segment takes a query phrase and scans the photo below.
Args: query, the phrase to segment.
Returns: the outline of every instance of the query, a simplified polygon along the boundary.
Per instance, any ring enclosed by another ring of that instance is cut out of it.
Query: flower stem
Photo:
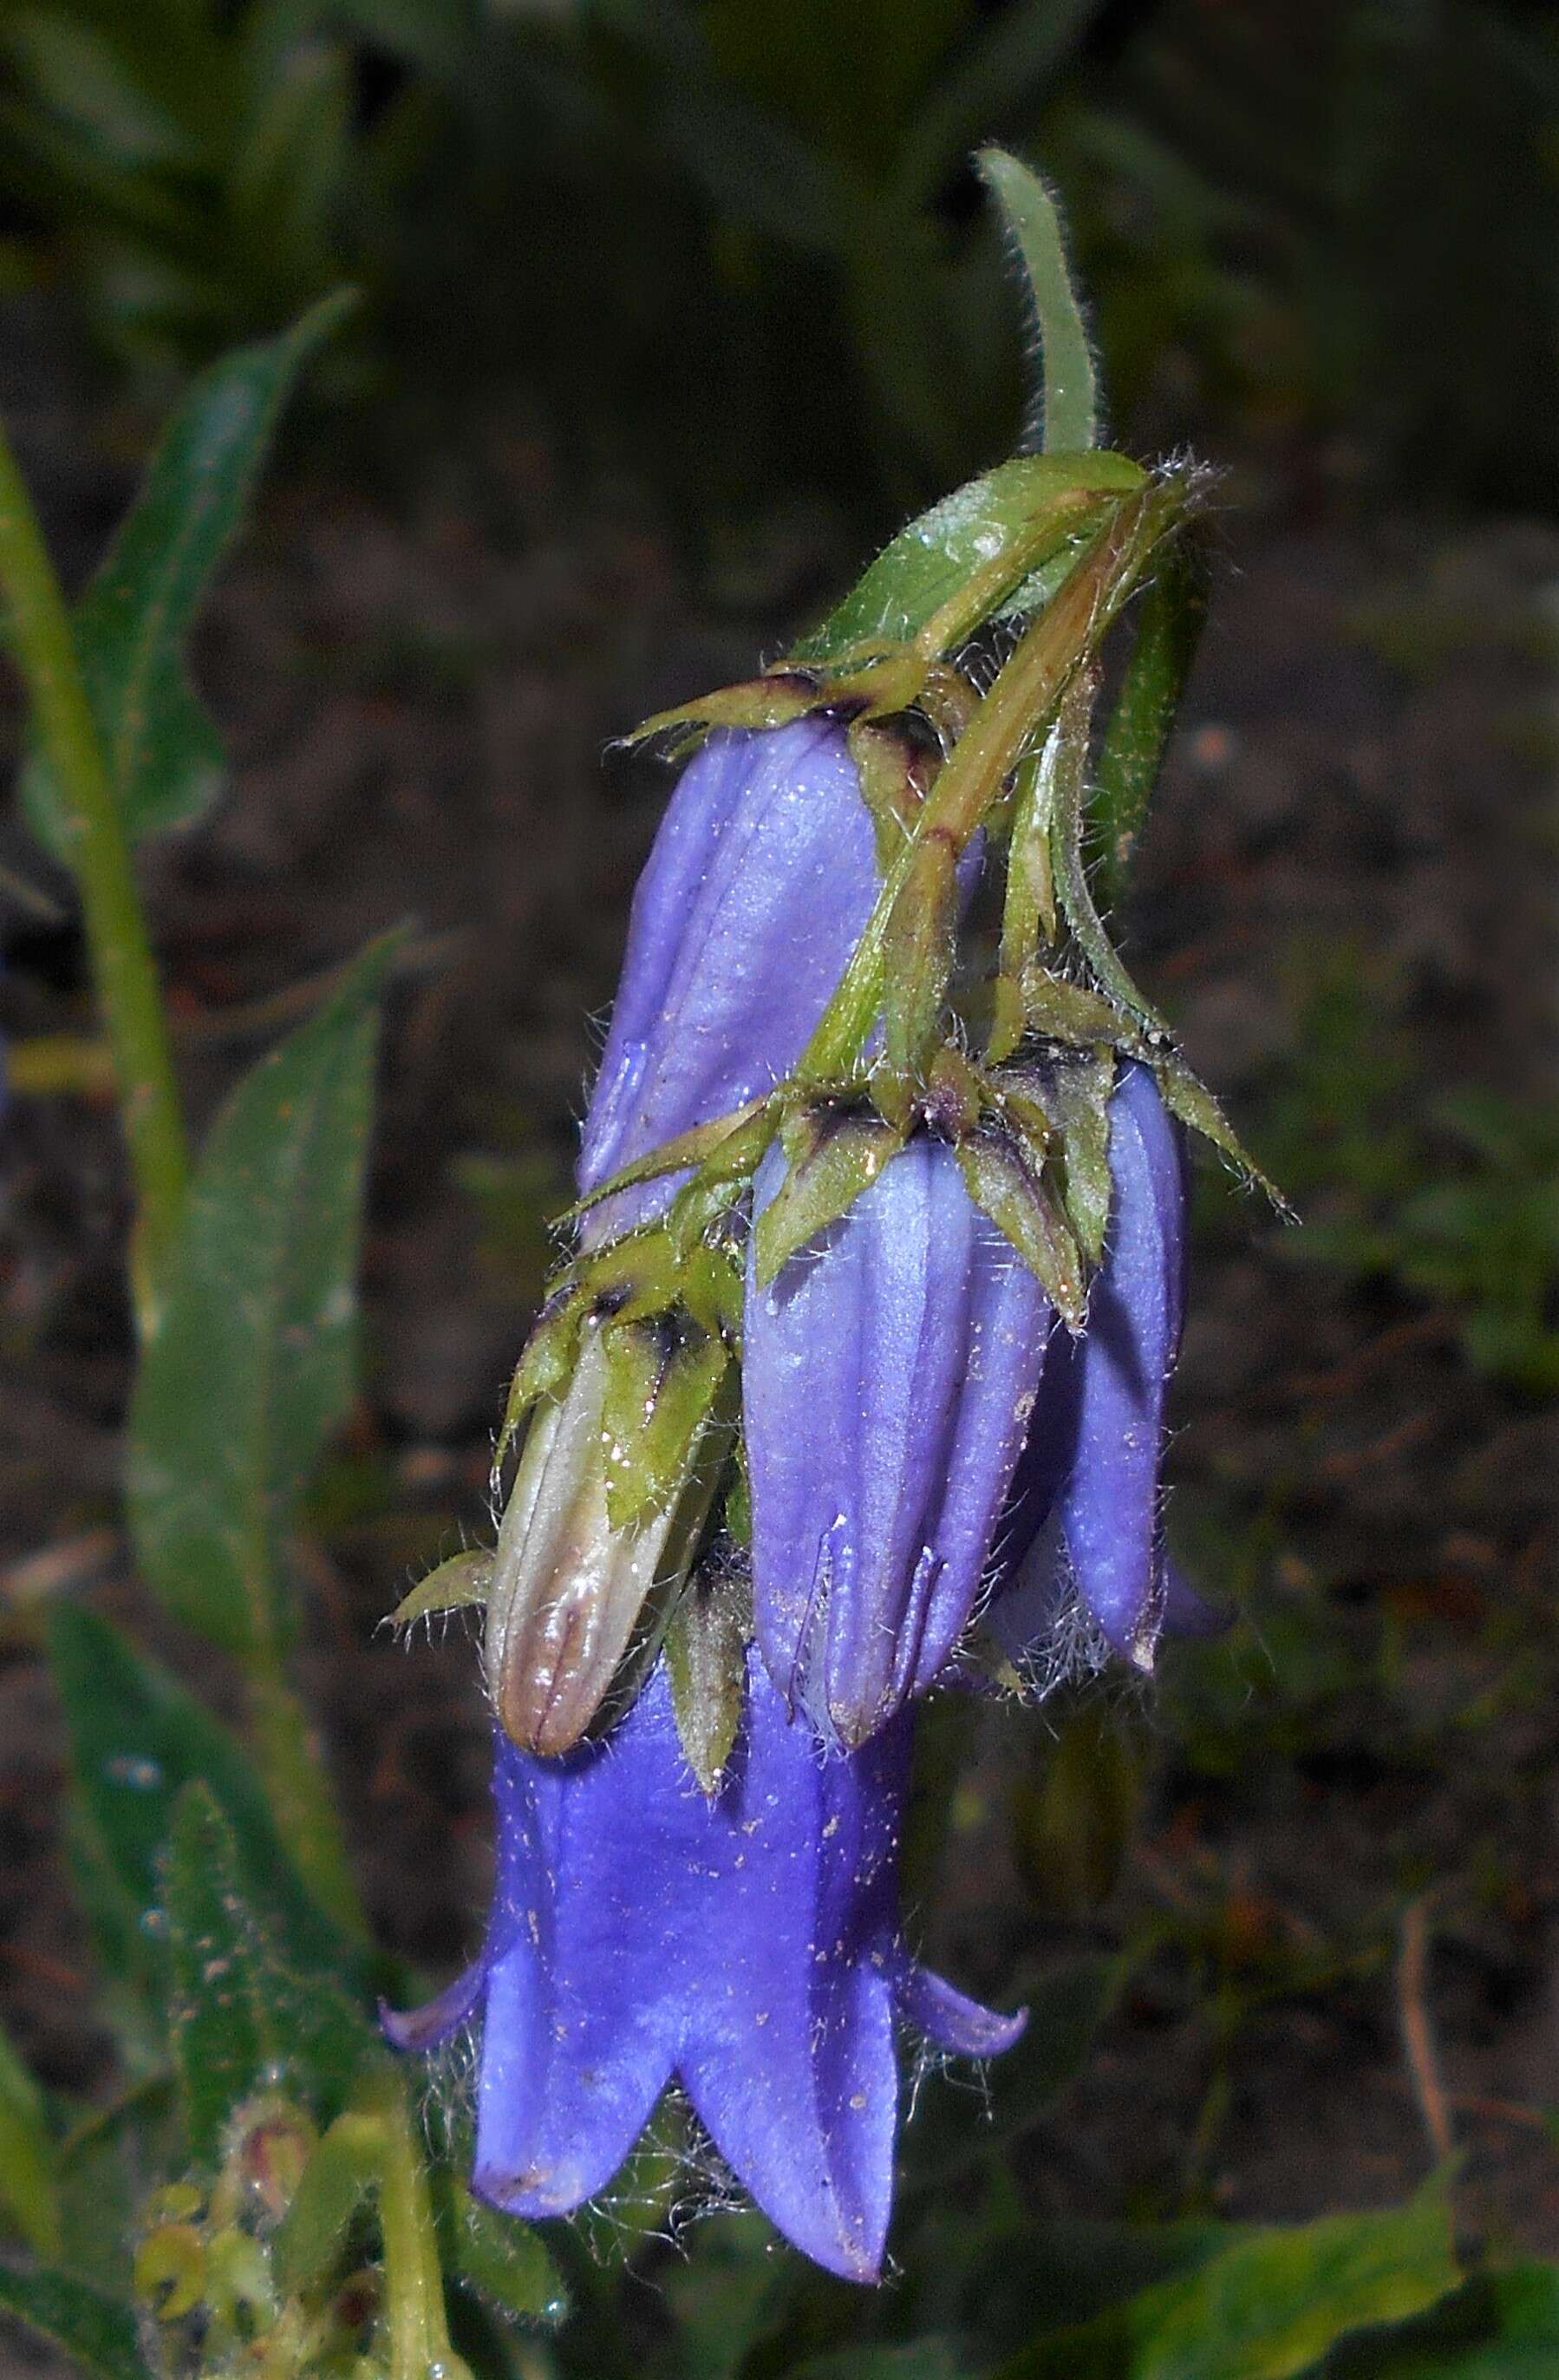
[[[380,2176],[380,2216],[384,2252],[385,2313],[390,2338],[390,2380],[472,2380],[467,2365],[452,2350],[448,2334],[441,2271],[429,2186],[407,2108],[405,2087],[398,2074],[387,2073],[374,2080],[364,2098],[382,2124]]]
[[[188,1173],[187,1149],[157,974],[127,843],[79,662],[65,601],[12,450],[0,427],[0,589],[9,600],[16,654],[33,708],[39,735],[64,797],[72,866],[80,889],[91,961],[112,1052],[139,1208],[132,1271],[138,1321],[144,1339],[156,1327],[158,1278],[180,1218]]]

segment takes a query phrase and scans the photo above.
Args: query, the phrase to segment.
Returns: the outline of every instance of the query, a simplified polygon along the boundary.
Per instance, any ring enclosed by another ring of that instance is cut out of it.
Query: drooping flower
[[[1035,1277],[971,1198],[953,1147],[926,1133],[912,1138],[817,1243],[791,1257],[769,1287],[760,1289],[750,1256],[743,1353],[744,1433],[752,1491],[755,1610],[757,1632],[772,1680],[828,1734],[858,1746],[939,1674],[963,1631],[979,1595],[1052,1334],[1054,1314]],[[758,1171],[755,1203],[759,1214],[779,1190],[784,1157],[775,1149]]]
[[[577,1172],[580,1189],[588,1191],[668,1139],[733,1111],[774,1087],[795,1064],[864,928],[878,886],[875,831],[841,722],[816,712],[778,729],[715,731],[680,776],[635,893],[621,983],[584,1133]],[[589,1220],[593,1234],[621,1231],[666,1204],[668,1185],[660,1181],[614,1195]]]
[[[674,2074],[727,2165],[783,2232],[815,2261],[855,2281],[877,2277],[889,2216],[897,2112],[896,2017],[961,2055],[990,2056],[1010,2045],[1023,2022],[985,2010],[912,1961],[900,1937],[896,1857],[910,1747],[906,1712],[854,1756],[824,1755],[752,1658],[739,1740],[716,1794],[698,1789],[679,1743],[664,1663],[610,1736],[558,1760],[537,1759],[497,1739],[498,1880],[486,1943],[477,1962],[428,2009],[386,2022],[400,2046],[427,2048],[474,2018],[482,2022],[474,2188],[491,2204],[529,2218],[567,2213],[606,2190]]]
[[[1162,1477],[1166,1395],[1179,1350],[1185,1303],[1187,1182],[1183,1135],[1166,1110],[1153,1070],[1135,1062],[1125,1066],[1109,1104],[1111,1199],[1104,1257],[1091,1289],[1086,1330],[1074,1340],[1058,1335],[1051,1349],[1017,1475],[1001,1551],[1009,1585],[992,1604],[992,1625],[1012,1649],[1038,1636],[1060,1597],[1074,1591],[1112,1647],[1147,1669],[1166,1615],[1192,1627],[1207,1615],[1188,1588],[1177,1590],[1178,1614],[1168,1611],[1174,1580],[1163,1549]]]

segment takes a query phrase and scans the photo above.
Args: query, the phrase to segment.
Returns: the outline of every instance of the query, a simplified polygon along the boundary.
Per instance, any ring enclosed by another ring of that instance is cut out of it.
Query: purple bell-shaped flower
[[[793,1720],[755,1657],[738,1744],[712,1797],[695,1784],[679,1743],[664,1663],[610,1736],[558,1760],[536,1759],[498,1740],[498,1876],[486,1944],[477,1962],[430,2007],[386,2022],[399,2046],[426,2048],[477,2017],[482,2022],[474,2187],[493,2204],[529,2218],[567,2213],[603,2192],[622,2165],[673,2074],[731,2169],[782,2231],[816,2263],[859,2282],[878,2275],[890,2208],[898,2099],[896,2017],[955,2053],[987,2057],[1011,2045],[1024,2020],[995,2015],[914,1963],[900,1938],[896,1860],[910,1750],[907,1713],[853,1757],[822,1755],[806,1724]]]
[[[621,983],[585,1127],[578,1166],[579,1188],[588,1191],[671,1138],[731,1111],[768,1090],[794,1066],[866,923],[878,886],[875,832],[841,722],[816,712],[777,729],[715,731],[679,779],[635,893]],[[665,1180],[616,1194],[588,1219],[591,1237],[607,1236],[659,1211],[671,1193]]]
[[[941,1671],[977,1603],[1054,1329],[1054,1312],[1032,1271],[969,1196],[954,1148],[927,1133],[912,1138],[818,1241],[790,1257],[766,1289],[749,1258],[743,1354],[744,1432],[751,1482],[755,1623],[770,1675],[787,1699],[804,1706],[827,1737],[859,1746]],[[774,1149],[759,1171],[755,1199],[759,1214],[780,1187],[784,1156]]]

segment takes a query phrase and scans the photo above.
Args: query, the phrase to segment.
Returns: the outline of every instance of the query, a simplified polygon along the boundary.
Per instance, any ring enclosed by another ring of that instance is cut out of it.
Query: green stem
[[[128,847],[75,648],[66,605],[12,449],[0,428],[0,587],[9,599],[18,660],[32,703],[40,736],[63,794],[72,865],[79,885],[93,974],[111,1046],[138,1202],[137,1240],[132,1268],[138,1317],[143,1338],[156,1327],[156,1286],[181,1213],[188,1172],[187,1148],[158,979]]]
[[[467,2365],[453,2352],[449,2338],[441,2272],[429,2187],[400,2077],[388,2073],[372,2084],[367,2097],[383,2124],[379,2207],[385,2266],[385,2313],[390,2335],[390,2380],[472,2380]]]
[[[864,930],[795,1071],[802,1080],[835,1081],[856,1065],[882,1005],[888,941],[895,908],[923,840],[940,834],[961,852],[1033,735],[1050,715],[1074,672],[1096,647],[1136,582],[1153,545],[1165,531],[1181,499],[1172,480],[1122,502],[1113,518],[1009,657],[939,774],[900,859],[885,880]]]

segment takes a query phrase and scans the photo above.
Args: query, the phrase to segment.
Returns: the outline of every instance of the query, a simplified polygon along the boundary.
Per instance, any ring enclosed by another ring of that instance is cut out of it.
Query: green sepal
[[[740,1570],[716,1561],[695,1573],[671,1616],[664,1643],[674,1716],[683,1752],[704,1792],[711,1796],[717,1791],[739,1729],[745,1679],[745,1651],[753,1622],[750,1584]]]
[[[1086,1304],[1080,1251],[1069,1225],[1057,1208],[1042,1177],[1035,1174],[1010,1135],[984,1131],[961,1142],[957,1153],[967,1188],[975,1202],[1005,1235],[1038,1280],[1058,1313],[1073,1331],[1082,1328]]]
[[[1045,526],[1053,528],[1052,552],[1077,536],[1098,501],[1133,493],[1146,481],[1141,467],[1117,453],[1014,457],[949,494],[898,534],[825,622],[794,648],[789,659],[804,666],[833,666],[888,646],[919,638],[944,608],[954,602],[976,572],[986,574],[987,613],[1045,558]],[[979,621],[968,620],[954,641],[962,642]],[[1003,559],[1010,560],[1010,576],[1001,583]]]
[[[1057,724],[1057,765],[1050,824],[1052,859],[1060,906],[1071,932],[1102,990],[1119,1011],[1149,1033],[1162,1034],[1166,1029],[1163,1018],[1141,992],[1121,962],[1098,915],[1087,880],[1082,850],[1084,790],[1088,761],[1090,723],[1096,680],[1091,672],[1080,672],[1064,699]]]
[[[607,1325],[601,1334],[608,1372],[601,1417],[608,1517],[613,1529],[637,1529],[671,1504],[684,1486],[697,1439],[709,1415],[730,1356],[722,1341],[671,1317]]]
[[[1056,1065],[1048,1079],[1049,1094],[1060,1130],[1060,1192],[1063,1208],[1087,1262],[1095,1265],[1102,1257],[1113,1195],[1113,1184],[1108,1161],[1110,1131],[1108,1105],[1114,1087],[1117,1054],[1107,1047],[1095,1050],[1091,1056]]]
[[[636,744],[676,729],[726,727],[759,730],[785,725],[818,707],[822,698],[817,681],[804,672],[782,669],[696,698],[648,717],[633,730],[624,741]]]
[[[1132,650],[1099,754],[1088,823],[1097,846],[1099,875],[1106,905],[1114,905],[1124,895],[1139,834],[1200,640],[1207,612],[1209,572],[1204,546],[1193,529],[1169,540],[1141,601]]]
[[[712,1337],[721,1339],[731,1352],[739,1354],[742,1342],[743,1283],[742,1265],[733,1248],[702,1240],[689,1252],[682,1270],[680,1282],[681,1301],[695,1322]]]
[[[863,1109],[823,1103],[800,1111],[785,1127],[784,1136],[791,1161],[783,1181],[754,1226],[755,1271],[759,1287],[768,1287],[788,1259],[840,1219],[903,1144],[905,1130]]]
[[[471,1550],[446,1560],[399,1602],[390,1616],[390,1625],[398,1630],[409,1628],[418,1621],[441,1613],[485,1603],[494,1570],[491,1550]]]
[[[846,736],[864,799],[874,822],[878,867],[884,870],[898,857],[925,795],[915,779],[913,747],[903,734],[864,716],[852,722]]]
[[[1129,1033],[1123,1037],[1121,1014],[1107,1001],[1088,988],[1035,965],[1024,970],[1021,983],[1024,1020],[1029,1034],[1081,1050],[1104,1043],[1119,1044],[1125,1038],[1136,1047],[1137,1036]]]
[[[1280,1214],[1290,1216],[1292,1211],[1283,1195],[1256,1164],[1230,1125],[1215,1096],[1178,1054],[1156,1056],[1154,1061],[1161,1093],[1169,1111],[1178,1121],[1205,1138],[1234,1162],[1247,1179],[1262,1189]]]
[[[752,1170],[772,1135],[776,1108],[774,1094],[768,1092],[730,1113],[665,1141],[585,1194],[559,1220],[564,1223],[577,1222],[585,1214],[622,1190],[686,1168],[699,1168],[713,1181],[731,1180]]]
[[[921,1082],[937,1037],[952,967],[957,902],[957,851],[949,836],[934,831],[919,839],[913,849],[911,862],[888,924],[885,951],[884,1046],[888,1074],[911,1084]]]
[[[1009,1055],[1023,1032],[1022,977],[1042,945],[1049,946],[1056,939],[1057,920],[1049,832],[1056,768],[1057,735],[1054,730],[1042,747],[1021,762],[1015,780],[1009,847],[996,1014],[986,1052],[993,1063]]]
[[[494,1455],[494,1471],[501,1469],[521,1425],[533,1405],[544,1399],[562,1396],[576,1361],[580,1335],[589,1310],[589,1302],[575,1284],[566,1284],[554,1293],[532,1330],[512,1380]]]

